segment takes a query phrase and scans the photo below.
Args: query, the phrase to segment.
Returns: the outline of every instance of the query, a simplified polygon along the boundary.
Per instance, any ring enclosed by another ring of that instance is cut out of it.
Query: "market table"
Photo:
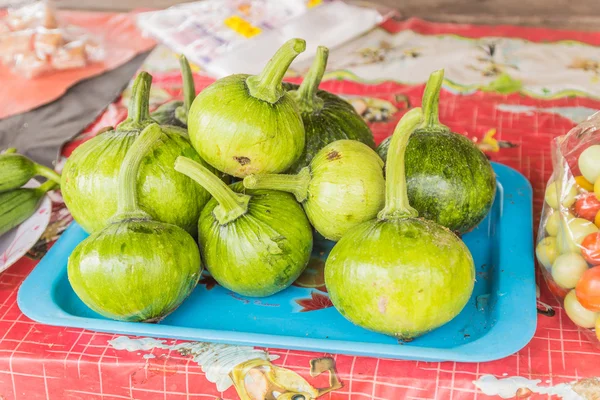
[[[471,137],[491,159],[517,169],[529,179],[534,189],[536,217],[540,210],[545,183],[551,171],[550,142],[600,108],[600,34],[505,26],[498,27],[430,23],[417,19],[403,21],[391,19],[379,28],[331,53],[329,70],[321,87],[345,96],[369,122],[378,142],[390,134],[398,119],[409,109],[419,104],[426,77],[432,70],[445,66],[447,79],[441,98],[440,119],[453,130]],[[195,361],[194,344],[176,346],[180,341],[130,337],[38,324],[23,316],[16,303],[18,287],[71,220],[59,198],[55,198],[52,222],[39,243],[27,255],[0,276],[0,399],[237,399],[239,395],[231,384],[214,384],[222,375],[218,362]],[[600,353],[572,324],[540,278],[539,282],[538,326],[531,343],[515,354],[500,360],[485,363],[415,362],[287,350],[245,348],[249,356],[268,355],[270,364],[299,374],[291,374],[300,386],[304,379],[315,388],[329,386],[327,372],[313,378],[310,368],[332,357],[343,387],[320,397],[324,399],[482,399],[492,395],[527,398],[600,398]],[[163,102],[180,95],[176,57],[164,48],[158,47],[141,67],[154,75],[154,103]],[[124,118],[128,91],[85,131],[63,148],[65,158],[77,145],[95,135],[104,126],[113,125]],[[325,291],[314,289],[310,298],[298,300],[298,312],[309,312],[331,306]],[[198,91],[213,81],[197,74],[196,83]],[[199,284],[214,285],[206,279]]]

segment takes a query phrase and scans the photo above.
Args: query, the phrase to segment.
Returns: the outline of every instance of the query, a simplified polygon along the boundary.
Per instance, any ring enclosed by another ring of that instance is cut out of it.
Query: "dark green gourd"
[[[324,74],[328,57],[328,48],[319,45],[316,57],[308,73],[300,86],[289,83],[283,83],[284,87],[295,100],[299,107],[306,134],[306,143],[303,153],[290,169],[289,173],[296,173],[308,165],[317,152],[329,143],[343,139],[357,140],[375,149],[375,144],[371,130],[350,104],[340,97],[324,90],[317,90]]]
[[[495,174],[487,157],[467,137],[453,132],[447,127],[439,122],[438,111],[440,90],[443,82],[444,70],[433,72],[427,84],[423,98],[424,122],[411,136],[406,153],[406,169],[408,188],[408,194],[411,204],[423,218],[432,220],[458,233],[466,233],[480,223],[488,213],[495,197],[496,185]],[[391,137],[381,143],[377,151],[385,161]]]

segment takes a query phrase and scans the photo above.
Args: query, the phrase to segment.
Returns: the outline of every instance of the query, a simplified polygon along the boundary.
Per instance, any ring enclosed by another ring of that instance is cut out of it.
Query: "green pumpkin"
[[[114,129],[102,133],[79,146],[68,159],[63,170],[61,185],[63,198],[74,219],[89,233],[94,232],[104,227],[117,210],[116,194],[119,170],[125,156],[142,129],[154,122],[149,116],[148,105],[152,76],[142,71],[135,80],[129,107],[129,117]],[[174,171],[173,166],[176,158],[183,155],[199,162],[203,162],[189,142],[184,129],[165,125],[160,141],[161,145],[156,147],[144,158],[137,181],[140,207],[158,221],[176,224],[195,236],[197,231],[197,222],[201,209],[210,197],[208,192],[194,184],[190,179]]]
[[[208,190],[214,197],[203,209],[198,223],[200,251],[207,269],[219,284],[234,292],[245,296],[258,297],[269,296],[286,288],[298,278],[308,263],[312,249],[312,230],[307,218],[302,209],[291,194],[278,191],[264,190],[245,190],[241,182],[228,186],[198,163],[182,157],[176,161],[175,169],[191,177]]]
[[[148,151],[155,150],[161,146],[159,138],[164,134],[158,125],[154,124],[146,128],[137,138],[123,161],[117,192],[118,211],[104,228],[92,234],[77,246],[69,257],[67,270],[70,283],[78,297],[91,309],[108,318],[125,321],[159,321],[179,306],[192,291],[196,285],[202,270],[199,251],[193,238],[183,229],[175,225],[156,221],[140,209],[137,200],[137,179],[139,167]]]
[[[183,101],[172,101],[162,105],[155,110],[151,115],[151,118],[158,123],[162,125],[171,125],[187,129],[187,119],[189,110],[196,95],[193,77],[190,66],[185,56],[181,54],[180,59],[180,65],[183,84]]]
[[[494,200],[496,188],[496,180],[494,171],[487,157],[465,136],[451,132],[449,128],[439,123],[438,114],[439,96],[443,79],[443,70],[432,73],[423,96],[424,122],[411,136],[406,153],[406,170],[408,186],[408,195],[412,205],[422,217],[432,220],[454,231],[462,234],[471,230],[483,220],[490,210]],[[382,159],[386,160],[391,137],[382,142],[377,150]]]
[[[308,165],[317,152],[328,144],[337,140],[347,139],[359,141],[375,149],[375,144],[372,132],[362,118],[348,102],[336,95],[323,90],[317,90],[323,76],[327,64],[328,52],[327,47],[319,46],[316,57],[308,73],[300,86],[285,82],[283,86],[296,101],[300,109],[306,136],[306,144],[301,156],[290,168],[289,173],[296,173]]]
[[[396,128],[391,145],[393,151],[388,158],[385,207],[376,218],[352,228],[331,250],[325,266],[325,280],[332,303],[345,318],[364,328],[405,340],[409,340],[428,332],[446,323],[458,315],[467,303],[474,287],[475,271],[473,259],[466,245],[450,230],[434,222],[418,217],[417,211],[410,206],[406,189],[404,153],[410,136],[422,118],[421,108],[417,108],[406,114]]]
[[[302,205],[311,223],[320,234],[330,240],[337,241],[351,228],[363,222],[374,218],[383,207],[384,201],[385,183],[383,175],[383,162],[374,150],[360,142],[352,140],[337,140],[323,147],[312,159],[309,166],[304,168],[297,175],[283,175],[273,174],[251,175],[243,179],[244,187],[251,189],[263,189],[280,190],[292,193]]]
[[[291,96],[285,92],[281,83],[284,75],[294,58],[305,49],[305,42],[300,39],[292,39],[284,44],[268,63],[260,75],[252,76],[241,74],[232,75],[216,81],[201,92],[192,103],[188,118],[189,134],[193,145],[203,159],[218,170],[235,177],[244,177],[253,173],[275,173],[284,172],[298,159],[304,148],[305,140],[304,127],[296,104]]]

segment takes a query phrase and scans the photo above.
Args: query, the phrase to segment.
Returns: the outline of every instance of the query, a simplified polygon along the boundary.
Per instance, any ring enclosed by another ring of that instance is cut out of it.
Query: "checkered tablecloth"
[[[483,27],[429,23],[419,20],[398,21],[389,20],[382,27],[331,53],[330,68],[322,87],[346,97],[369,122],[378,141],[389,135],[398,120],[409,108],[419,104],[426,76],[441,63],[445,66],[447,79],[441,98],[440,119],[455,131],[471,137],[494,160],[518,169],[530,180],[534,189],[536,214],[540,211],[545,183],[551,171],[550,140],[564,133],[600,107],[600,34],[511,27]],[[238,399],[240,395],[232,385],[221,392],[189,352],[174,349],[179,342],[124,338],[109,334],[37,324],[23,315],[15,302],[20,284],[70,219],[61,203],[56,203],[53,224],[43,239],[29,254],[0,276],[0,399]],[[327,374],[310,377],[310,361],[327,355],[334,359],[343,388],[324,395],[322,399],[386,400],[407,399],[486,399],[490,395],[508,398],[518,395],[522,398],[599,398],[600,353],[567,318],[543,281],[539,281],[540,291],[538,325],[534,338],[524,349],[502,360],[483,363],[431,363],[321,354],[289,350],[253,349],[263,351],[273,358],[272,365],[297,373],[314,387],[327,387]],[[144,67],[154,76],[154,105],[180,95],[176,58],[164,48],[157,48]],[[101,127],[114,124],[124,117],[127,91],[120,100],[110,106],[98,121],[65,148],[65,157],[79,144],[93,136]],[[213,81],[198,73],[196,81],[199,90]],[[293,73],[302,74],[304,66],[298,66]]]

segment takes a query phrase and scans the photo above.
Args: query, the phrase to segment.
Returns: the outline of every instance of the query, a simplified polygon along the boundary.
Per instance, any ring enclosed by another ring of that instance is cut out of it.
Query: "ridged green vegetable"
[[[304,126],[297,106],[292,97],[283,88],[281,83],[284,75],[294,58],[305,50],[305,40],[293,39],[285,43],[270,60],[259,75],[253,76],[242,74],[231,75],[216,81],[201,92],[194,101],[189,112],[188,121],[189,134],[193,146],[203,159],[218,170],[235,177],[244,177],[253,173],[277,173],[284,172],[298,159],[304,148],[305,142]]]
[[[304,168],[296,175],[271,174],[251,175],[244,179],[244,187],[251,189],[263,189],[280,190],[292,193],[302,205],[311,223],[319,233],[329,240],[337,241],[351,228],[363,222],[374,218],[384,205],[385,183],[383,173],[383,162],[374,150],[360,142],[352,140],[338,140],[323,147],[312,159],[309,166]]]
[[[158,321],[177,308],[196,286],[202,269],[199,251],[194,239],[184,230],[176,225],[155,221],[145,212],[140,209],[137,198],[139,169],[147,153],[151,154],[162,146],[160,138],[166,136],[157,124],[152,124],[142,131],[131,146],[122,163],[118,178],[117,198],[118,210],[105,227],[89,236],[77,246],[69,257],[67,269],[69,282],[80,299],[90,308],[105,317],[126,321]]]
[[[6,191],[19,188],[25,184],[34,177],[39,175],[56,182],[60,184],[60,175],[51,169],[36,163],[24,156],[16,153],[16,149],[11,148],[0,154],[0,192]]]
[[[180,156],[175,165],[176,170],[192,178],[211,193],[213,197],[204,208],[199,219],[199,243],[202,256],[208,270],[217,282],[225,288],[245,296],[260,297],[269,296],[286,288],[298,278],[305,268],[309,260],[312,248],[312,230],[308,220],[301,207],[291,194],[278,191],[262,190],[245,190],[241,182],[228,186],[220,180],[207,169],[193,161]]]
[[[386,204],[377,218],[359,225],[349,231],[331,250],[325,266],[325,281],[332,303],[345,318],[364,328],[405,340],[409,340],[432,330],[446,323],[458,315],[467,303],[473,291],[475,276],[475,271],[473,259],[466,245],[450,230],[434,222],[418,217],[417,211],[410,206],[407,194],[405,172],[405,151],[410,135],[421,121],[422,115],[420,107],[408,112],[399,123],[393,135],[386,173]]]
[[[40,186],[36,188],[20,188],[0,193],[0,236],[17,226],[33,215],[40,205],[46,193],[59,185],[56,182],[48,180]]]
[[[179,59],[183,84],[183,101],[175,101],[169,102],[160,106],[151,114],[151,118],[161,125],[172,125],[187,129],[187,119],[189,110],[196,95],[193,77],[190,66],[185,56],[181,55]]]
[[[288,173],[296,173],[308,165],[317,152],[328,144],[337,140],[347,139],[359,141],[374,149],[375,145],[372,132],[362,118],[348,102],[336,95],[323,90],[317,90],[324,74],[329,51],[325,46],[318,46],[316,57],[308,73],[300,86],[285,82],[283,86],[295,100],[299,107],[304,125],[306,138],[306,144],[301,156],[289,169]]]
[[[94,232],[104,227],[117,210],[117,201],[118,175],[123,161],[132,144],[143,129],[154,122],[149,115],[149,97],[152,78],[147,72],[141,72],[134,82],[133,93],[129,106],[129,117],[114,129],[100,134],[79,146],[68,159],[63,170],[61,187],[64,200],[74,219],[89,233]],[[161,145],[156,147],[145,158],[140,169],[139,178],[137,182],[140,207],[158,221],[170,223],[180,226],[195,237],[197,230],[197,222],[202,208],[211,195],[188,178],[174,171],[173,166],[176,158],[183,155],[199,162],[203,162],[190,143],[186,132],[181,128],[170,126],[163,126],[163,134],[160,139]]]
[[[439,123],[438,111],[440,90],[443,82],[444,70],[432,73],[427,84],[423,98],[424,121],[411,137],[408,145],[406,157],[406,169],[408,185],[408,194],[411,204],[423,218],[432,220],[454,231],[462,234],[471,230],[485,218],[492,206],[496,189],[496,181],[495,174],[489,161],[483,153],[465,136],[451,132],[449,128]],[[378,152],[385,161],[390,138],[378,147]]]

